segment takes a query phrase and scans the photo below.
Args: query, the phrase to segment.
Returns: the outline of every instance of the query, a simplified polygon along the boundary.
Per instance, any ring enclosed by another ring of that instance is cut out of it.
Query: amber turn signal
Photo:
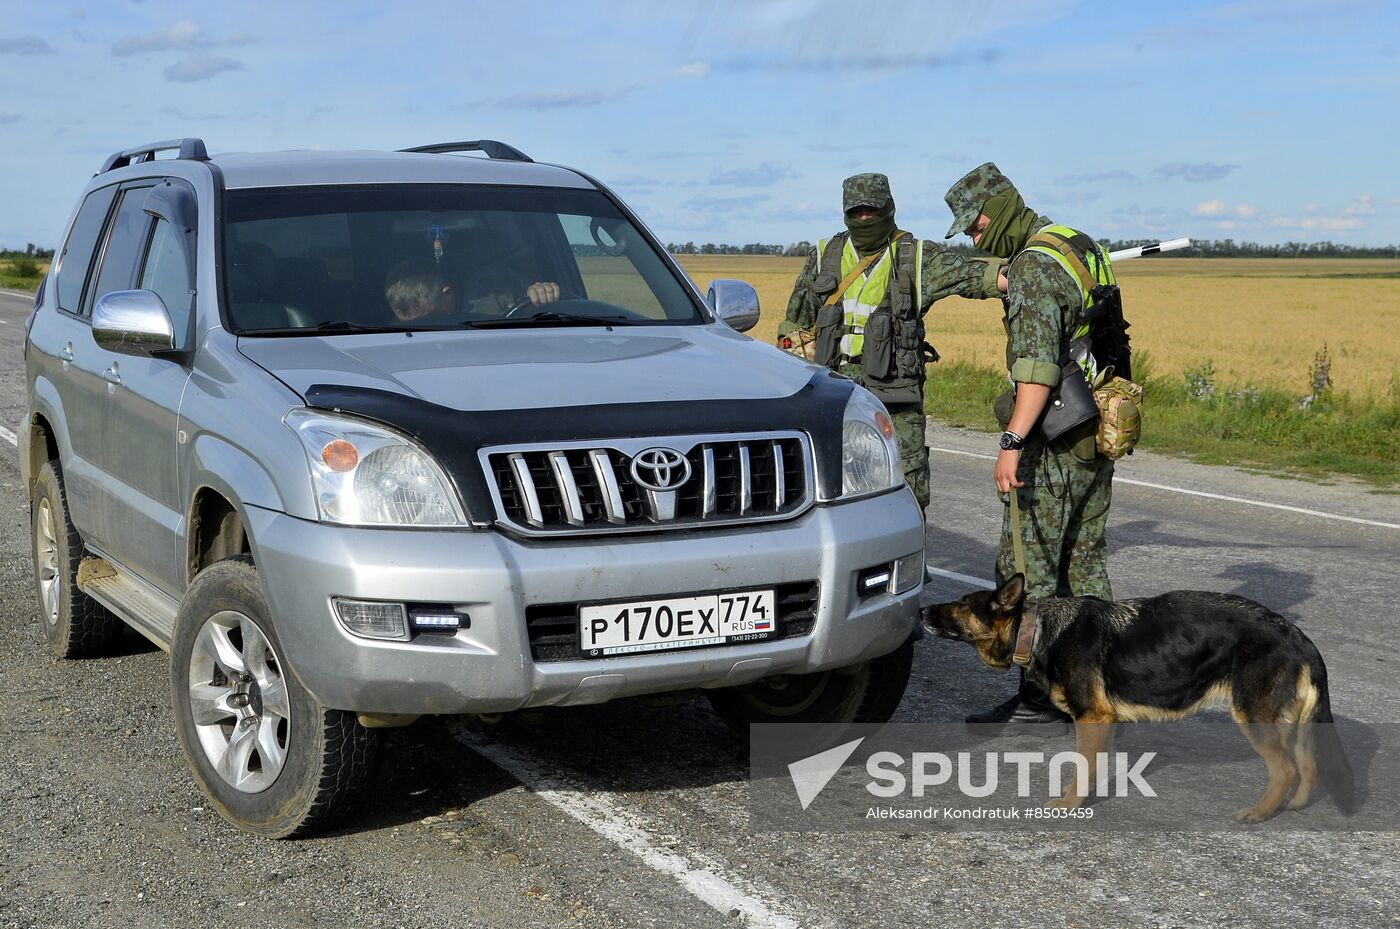
[[[358,453],[355,447],[347,441],[342,439],[337,439],[324,446],[321,455],[323,461],[328,468],[336,472],[347,472],[354,469],[358,462]]]

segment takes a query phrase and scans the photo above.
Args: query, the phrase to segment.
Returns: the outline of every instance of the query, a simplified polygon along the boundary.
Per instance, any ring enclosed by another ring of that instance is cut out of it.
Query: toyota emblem
[[[655,492],[665,492],[674,491],[687,481],[691,473],[691,464],[681,452],[665,447],[652,447],[639,452],[632,460],[630,468],[631,475],[638,485],[647,490]]]

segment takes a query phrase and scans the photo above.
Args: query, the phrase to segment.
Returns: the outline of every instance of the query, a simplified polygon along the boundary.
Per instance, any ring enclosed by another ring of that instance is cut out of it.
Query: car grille
[[[807,509],[812,503],[812,468],[807,438],[799,432],[753,436],[697,436],[483,450],[482,455],[502,524],[527,535],[585,534],[691,528],[789,518]],[[688,464],[689,477],[674,488],[660,492],[646,488],[634,478],[633,459],[651,450],[673,451]]]
[[[526,621],[532,657],[537,662],[574,661],[585,657],[579,653],[578,613],[579,603],[559,603],[527,606]],[[814,581],[778,584],[774,587],[777,612],[777,625],[774,637],[761,641],[772,641],[809,635],[814,628],[819,595],[818,584]]]

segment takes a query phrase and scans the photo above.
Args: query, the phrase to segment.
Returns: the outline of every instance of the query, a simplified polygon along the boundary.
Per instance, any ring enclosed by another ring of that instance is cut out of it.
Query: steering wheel
[[[537,306],[527,296],[509,308],[504,314],[504,318],[510,318],[523,309],[530,306]],[[555,302],[571,299],[582,299],[579,295],[568,289],[560,287],[559,298]],[[538,304],[538,306],[545,307],[551,305],[547,303],[545,304]]]

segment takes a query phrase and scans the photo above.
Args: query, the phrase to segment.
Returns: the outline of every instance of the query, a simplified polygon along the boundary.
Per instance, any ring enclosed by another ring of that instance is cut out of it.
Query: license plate
[[[747,642],[771,638],[776,630],[775,593],[769,589],[586,606],[579,609],[579,640],[582,654],[594,657]]]

